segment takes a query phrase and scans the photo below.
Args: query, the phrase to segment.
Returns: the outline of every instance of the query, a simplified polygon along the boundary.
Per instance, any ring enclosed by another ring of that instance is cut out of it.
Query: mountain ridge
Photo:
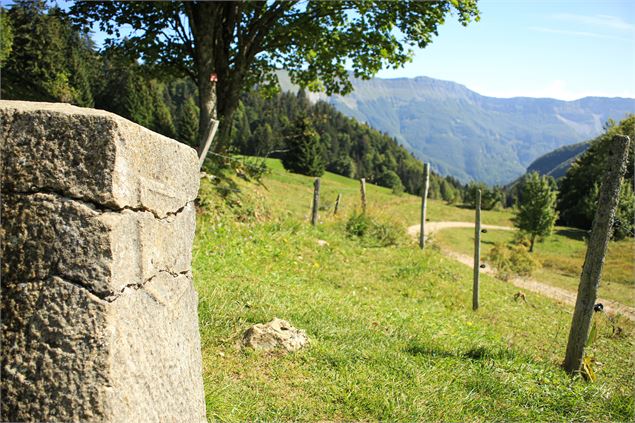
[[[477,180],[492,184],[504,184],[519,177],[535,159],[557,148],[591,139],[600,134],[604,124],[609,118],[619,120],[629,113],[635,113],[635,99],[619,97],[586,97],[569,101],[546,98],[519,97],[505,98],[483,96],[458,83],[421,76],[415,78],[373,79],[365,81],[351,78],[355,90],[346,96],[309,93],[311,101],[325,100],[342,112],[394,137],[420,159],[431,162],[433,169],[443,175],[452,175],[463,181]],[[280,80],[283,90],[298,90],[290,84],[288,76],[284,75]]]

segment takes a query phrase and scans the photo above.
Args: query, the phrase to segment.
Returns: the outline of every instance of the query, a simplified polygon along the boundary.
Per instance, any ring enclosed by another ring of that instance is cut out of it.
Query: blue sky
[[[483,95],[502,97],[524,96],[531,97],[548,97],[570,100],[587,96],[628,97],[635,98],[635,1],[601,0],[556,1],[480,0],[481,20],[464,27],[452,19],[440,28],[438,37],[424,50],[416,50],[413,62],[402,69],[381,71],[377,76],[385,78],[425,76],[458,82]]]

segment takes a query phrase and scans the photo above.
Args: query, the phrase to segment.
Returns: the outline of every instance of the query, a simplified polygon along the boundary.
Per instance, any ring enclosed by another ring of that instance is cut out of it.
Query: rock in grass
[[[289,322],[275,317],[273,320],[265,324],[257,324],[247,329],[243,336],[242,343],[244,347],[250,347],[255,350],[268,351],[279,349],[284,349],[289,352],[295,352],[307,345],[309,341],[308,337],[304,331],[293,327]]]

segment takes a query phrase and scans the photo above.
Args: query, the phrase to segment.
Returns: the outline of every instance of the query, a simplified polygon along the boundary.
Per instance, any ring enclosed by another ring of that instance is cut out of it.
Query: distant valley
[[[604,123],[610,118],[618,121],[630,113],[635,113],[635,99],[590,97],[574,101],[517,97],[506,99],[482,96],[457,83],[422,77],[412,79],[405,78],[391,79],[353,80],[354,92],[344,97],[338,95],[329,97],[322,94],[311,94],[311,98],[328,101],[345,114],[393,136],[422,160],[431,162],[433,169],[443,175],[452,175],[463,181],[476,180],[492,184],[505,184],[523,174],[531,163],[542,155],[560,147],[588,140],[600,134]],[[280,76],[283,90],[294,90],[285,73]]]

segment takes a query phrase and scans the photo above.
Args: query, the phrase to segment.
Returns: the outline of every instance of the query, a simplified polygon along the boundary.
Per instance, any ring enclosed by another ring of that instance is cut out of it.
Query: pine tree
[[[157,81],[149,81],[149,86],[151,93],[153,106],[152,121],[149,128],[152,130],[171,138],[175,138],[176,134],[176,130],[170,110],[165,100],[165,86]]]
[[[555,182],[553,178],[549,176],[541,176],[536,172],[532,172],[525,176],[522,186],[522,198],[513,221],[515,226],[530,235],[530,247],[529,251],[533,252],[534,244],[537,237],[545,237],[551,234],[557,218],[558,214],[555,209],[557,196],[557,192]]]
[[[14,36],[12,27],[11,22],[6,15],[6,10],[0,6],[0,66],[4,66],[4,64],[9,56],[12,50],[13,46],[13,40]]]
[[[195,103],[193,97],[189,97],[183,103],[178,110],[177,115],[177,122],[176,127],[177,135],[177,139],[182,142],[191,146],[196,146],[198,133],[198,108]]]
[[[307,116],[299,116],[295,121],[293,125],[287,133],[286,142],[288,150],[283,157],[282,162],[285,169],[295,173],[318,177],[324,173],[325,169],[325,163],[320,142],[320,138],[311,121]]]
[[[39,101],[60,101],[88,107],[93,107],[93,89],[94,73],[99,67],[99,60],[88,37],[73,29],[66,14],[59,7],[49,7],[45,1],[16,0],[10,9],[2,9],[0,60],[2,64],[2,98]]]
[[[606,132],[593,140],[588,150],[576,159],[560,182],[560,193],[558,203],[558,210],[560,214],[560,224],[585,229],[590,229],[595,215],[601,182],[608,166],[609,158],[607,141],[615,135],[620,134],[635,138],[635,115],[629,115],[617,125],[610,120],[605,127]],[[635,172],[634,161],[635,155],[632,141],[629,148],[629,156],[627,168],[621,191],[625,193],[632,192],[635,185]],[[617,238],[629,233],[629,227],[632,227],[632,214],[630,219],[621,219],[624,221],[623,232],[617,226],[613,235]],[[619,202],[617,214],[626,217],[632,208],[627,200]],[[632,185],[629,191],[624,186],[628,184]]]
[[[271,151],[275,149],[275,142],[272,128],[269,123],[261,123],[255,130],[248,140],[248,148],[247,150],[248,154],[260,156],[267,156]]]

